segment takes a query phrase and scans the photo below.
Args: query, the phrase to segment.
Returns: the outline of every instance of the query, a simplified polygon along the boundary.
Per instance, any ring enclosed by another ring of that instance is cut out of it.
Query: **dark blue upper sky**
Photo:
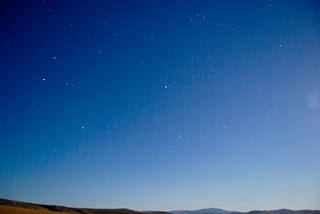
[[[193,209],[207,207],[219,207],[232,210],[291,208],[320,209],[320,4],[316,1],[136,1],[1,1],[0,6],[0,181],[0,197],[41,203],[60,204],[83,207],[125,207],[141,210]]]

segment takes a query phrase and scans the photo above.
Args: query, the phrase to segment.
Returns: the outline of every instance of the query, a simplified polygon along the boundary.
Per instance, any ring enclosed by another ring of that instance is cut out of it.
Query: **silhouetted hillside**
[[[16,213],[21,214],[57,214],[169,214],[165,212],[142,212],[126,209],[101,209],[79,208],[75,208],[63,206],[54,205],[50,205],[36,204],[23,202],[4,199],[0,199],[0,213],[12,214]]]
[[[101,209],[79,208],[75,208],[63,206],[55,205],[47,205],[30,203],[11,200],[4,199],[0,199],[0,214],[171,214],[233,214],[320,214],[320,210],[290,210],[286,209],[274,210],[256,210],[248,212],[227,211],[222,209],[215,208],[211,208],[196,210],[177,210],[168,212],[156,211],[148,212],[144,212],[127,209]]]

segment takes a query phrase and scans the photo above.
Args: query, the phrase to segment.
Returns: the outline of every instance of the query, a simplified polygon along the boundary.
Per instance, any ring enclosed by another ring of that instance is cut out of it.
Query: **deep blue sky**
[[[210,207],[239,210],[289,208],[294,209],[320,209],[320,4],[316,1],[271,1],[265,0],[247,1],[38,1],[2,1],[0,8],[0,73],[0,197],[33,202],[85,207],[125,207],[141,210],[153,210],[192,209]]]

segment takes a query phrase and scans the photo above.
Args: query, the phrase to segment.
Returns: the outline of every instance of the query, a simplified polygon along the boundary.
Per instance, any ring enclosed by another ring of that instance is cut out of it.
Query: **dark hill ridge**
[[[57,212],[75,214],[170,214],[168,213],[159,211],[147,212],[143,212],[127,209],[102,209],[80,208],[76,208],[63,206],[55,205],[47,205],[30,203],[24,202],[5,199],[0,199],[0,213],[2,214],[1,207],[7,207],[22,208],[29,209],[33,211],[40,211],[37,213],[42,213],[43,211],[44,210]]]
[[[55,205],[47,205],[30,203],[24,202],[5,199],[0,199],[0,213],[24,213],[47,214],[52,213],[57,214],[61,213],[62,214],[320,214],[320,210],[290,210],[286,209],[274,210],[257,210],[246,212],[229,211],[221,209],[215,208],[211,208],[196,210],[178,210],[166,212],[158,211],[152,211],[144,212],[127,209],[102,209],[80,208],[75,208],[63,206]],[[10,212],[7,211],[10,210]]]

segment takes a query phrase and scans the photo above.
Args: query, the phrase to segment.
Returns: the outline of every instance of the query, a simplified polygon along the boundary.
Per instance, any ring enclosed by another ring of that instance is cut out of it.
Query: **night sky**
[[[124,207],[140,210],[163,210],[217,207],[232,210],[273,209],[283,208],[298,209],[320,209],[320,1],[270,1],[266,0],[246,1],[136,1],[64,1],[60,0],[18,1],[3,0],[0,6],[0,197],[37,203],[56,204],[80,207],[98,207],[109,208]]]

